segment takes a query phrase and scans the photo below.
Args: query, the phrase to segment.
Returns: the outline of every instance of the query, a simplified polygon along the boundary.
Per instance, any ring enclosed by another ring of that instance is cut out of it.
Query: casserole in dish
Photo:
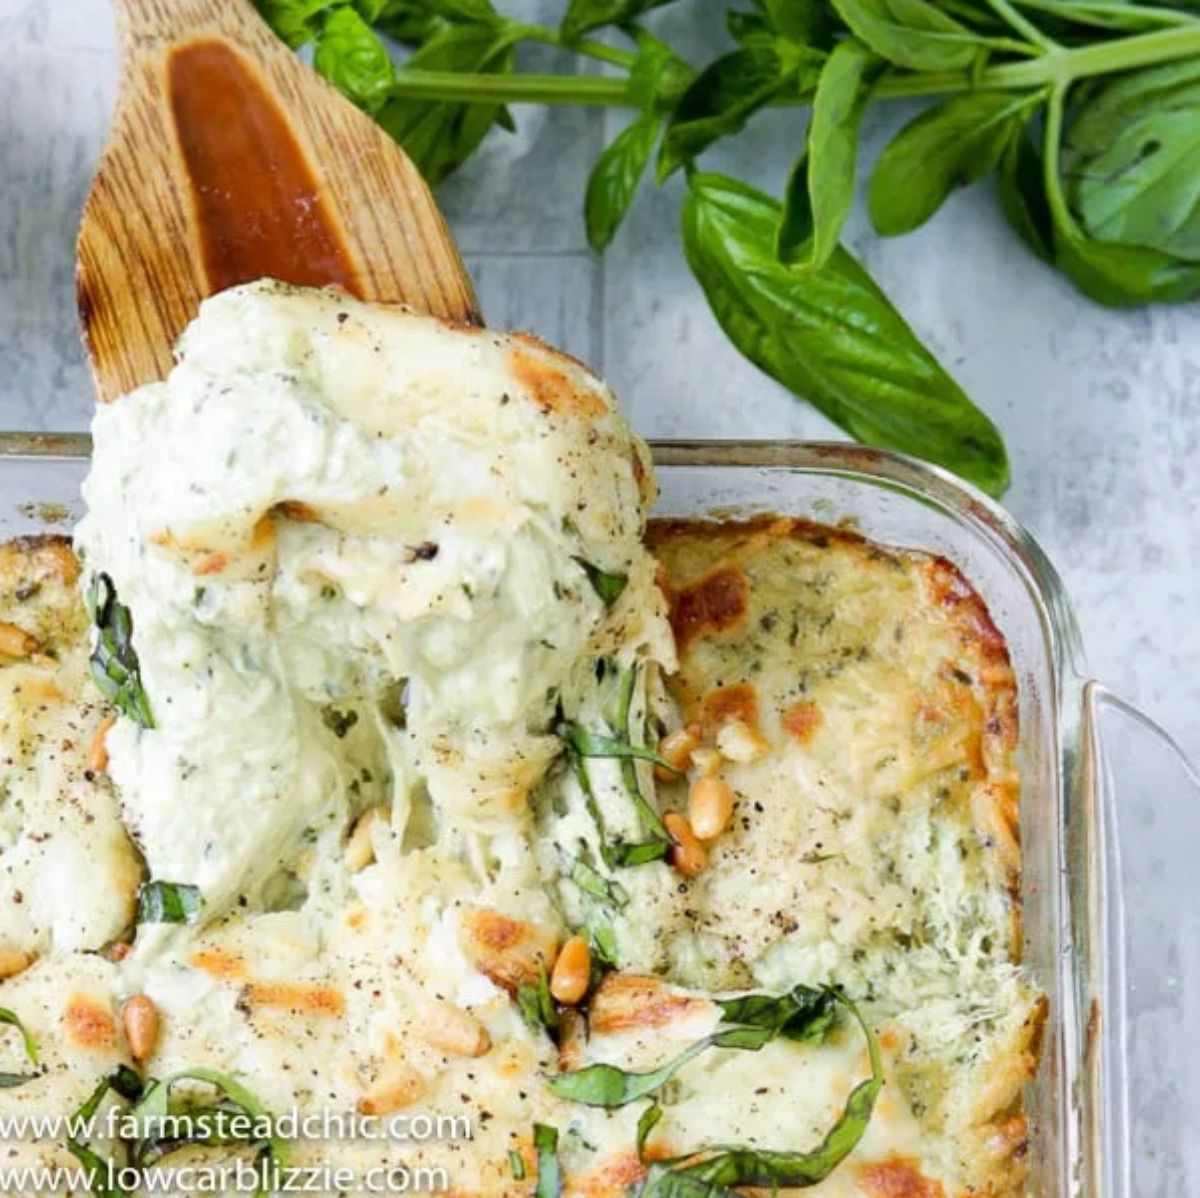
[[[1188,1193],[1181,1174],[1161,1174],[1162,1189],[1130,1184],[1132,1156],[1127,1099],[1124,974],[1127,950],[1121,927],[1120,885],[1123,864],[1116,848],[1134,844],[1120,835],[1122,813],[1114,803],[1114,783],[1139,749],[1119,737],[1108,760],[1100,750],[1099,725],[1129,712],[1084,678],[1075,626],[1052,570],[1032,541],[995,506],[936,471],[893,456],[845,445],[656,445],[655,460],[662,496],[656,516],[741,518],[759,512],[780,512],[833,523],[849,518],[863,534],[878,542],[920,549],[950,558],[980,593],[1004,635],[1019,684],[1025,961],[1050,1000],[1042,1062],[1026,1103],[1031,1117],[1029,1193],[1051,1195]],[[0,480],[0,535],[9,536],[38,531],[67,532],[79,512],[78,487],[86,468],[86,437],[11,437],[4,444]],[[1188,777],[1160,747],[1154,755],[1158,801],[1166,806],[1166,787],[1184,788]],[[1160,886],[1183,883],[1167,855],[1158,869]],[[1185,1119],[1187,1093],[1177,1091],[1179,1119]],[[1156,897],[1148,887],[1138,897],[1146,905]],[[1184,845],[1187,830],[1181,828],[1171,843]]]

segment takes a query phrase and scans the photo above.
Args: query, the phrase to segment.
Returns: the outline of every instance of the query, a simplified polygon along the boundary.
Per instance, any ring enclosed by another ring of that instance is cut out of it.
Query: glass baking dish
[[[1200,1161],[1189,1142],[1200,1122],[1193,1016],[1200,1011],[1200,888],[1193,884],[1195,847],[1200,846],[1200,780],[1163,731],[1087,676],[1075,619],[1052,566],[1029,534],[991,500],[938,469],[892,454],[846,444],[670,442],[653,445],[661,493],[656,515],[739,517],[766,510],[831,522],[849,521],[871,539],[943,555],[955,563],[982,595],[1007,642],[1019,683],[1025,955],[1051,1001],[1042,1061],[1027,1098],[1031,1119],[1029,1194],[1047,1198],[1167,1198],[1200,1193]],[[90,442],[83,434],[0,434],[0,538],[39,532],[69,532],[77,516]]]

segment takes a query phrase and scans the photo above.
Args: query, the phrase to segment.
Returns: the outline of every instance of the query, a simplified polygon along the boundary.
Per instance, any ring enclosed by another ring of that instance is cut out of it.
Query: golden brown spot
[[[650,1028],[668,1026],[683,1018],[709,1011],[712,1005],[706,1000],[671,992],[662,982],[653,977],[615,973],[607,975],[592,996],[589,1008],[591,1030],[595,1032],[608,1032],[634,1028]]]
[[[575,379],[570,374],[547,359],[546,351],[531,353],[515,346],[509,350],[509,366],[517,380],[534,402],[551,412],[591,419],[602,416],[607,408],[600,395]]]
[[[203,555],[193,564],[192,573],[199,576],[205,576],[222,572],[229,563],[229,555],[222,551],[213,551]]]
[[[761,736],[758,696],[754,685],[748,681],[718,688],[709,694],[703,702],[701,720],[704,730],[710,734],[735,721],[742,723],[756,736]]]
[[[69,1040],[80,1047],[88,1049],[103,1049],[112,1047],[116,1041],[116,1022],[109,1006],[86,994],[77,994],[70,997],[64,1010],[63,1019],[64,1030]]]
[[[189,959],[189,964],[216,978],[227,980],[239,979],[245,976],[245,963],[241,957],[220,947],[211,947],[195,951]]]
[[[694,640],[733,628],[744,619],[749,605],[749,586],[745,574],[736,565],[717,569],[672,596],[670,620],[679,654],[684,654]]]
[[[781,725],[785,733],[804,746],[810,743],[814,735],[823,722],[823,715],[818,704],[812,701],[799,701],[786,708],[781,715]]]
[[[299,501],[285,500],[277,505],[276,510],[285,517],[294,521],[304,523],[320,523],[320,518],[316,511],[307,504]]]
[[[569,1178],[564,1189],[564,1198],[609,1198],[626,1193],[629,1187],[642,1180],[646,1175],[646,1169],[634,1152],[622,1152],[595,1170]]]
[[[513,919],[493,909],[477,908],[465,913],[462,923],[462,939],[464,952],[475,967],[496,984],[514,993],[521,984],[536,982],[543,968],[548,970],[552,965],[557,947],[557,938],[536,925]]]
[[[345,1001],[340,991],[330,985],[310,983],[281,981],[251,981],[241,991],[241,1000],[251,1008],[281,1009],[296,1014],[324,1017],[341,1017],[345,1012]]]
[[[855,1178],[860,1189],[871,1198],[945,1198],[945,1191],[940,1183],[926,1177],[920,1172],[917,1162],[911,1159],[897,1156],[882,1161],[859,1165],[855,1170]]]
[[[101,723],[94,734],[87,753],[85,767],[91,774],[100,774],[106,770],[109,758],[106,741],[108,733],[116,722],[116,714],[108,714]]]

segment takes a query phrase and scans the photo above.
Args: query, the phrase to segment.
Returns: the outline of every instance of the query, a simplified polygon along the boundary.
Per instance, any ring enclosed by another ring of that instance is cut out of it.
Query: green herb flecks
[[[203,904],[201,893],[196,885],[153,880],[144,883],[139,892],[136,920],[138,924],[162,923],[177,924],[186,924],[194,921]]]
[[[88,595],[88,605],[96,631],[96,644],[90,659],[92,675],[101,691],[119,711],[145,728],[153,728],[155,724],[149,701],[142,684],[138,657],[132,645],[133,627],[129,609],[118,600],[111,578],[101,572],[93,578]]]
[[[545,965],[539,965],[539,975],[537,983],[523,983],[518,987],[516,997],[518,1008],[526,1024],[535,1034],[544,1030],[553,1037],[557,1032],[559,1023],[557,1010],[549,988],[549,981]]]
[[[593,589],[606,607],[611,607],[623,593],[628,583],[627,575],[606,572],[579,557],[573,559],[580,565]]]

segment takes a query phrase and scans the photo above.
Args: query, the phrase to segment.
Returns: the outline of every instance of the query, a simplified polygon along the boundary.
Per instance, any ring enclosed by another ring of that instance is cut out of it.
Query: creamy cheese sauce
[[[1038,997],[1008,952],[1009,880],[947,785],[982,717],[965,702],[947,727],[924,691],[943,656],[972,661],[904,566],[872,579],[866,549],[840,562],[748,553],[753,619],[690,648],[679,627],[679,590],[714,562],[684,534],[664,547],[672,609],[643,536],[653,490],[647,454],[593,374],[539,343],[357,303],[339,294],[257,283],[210,299],[183,339],[172,375],[99,411],[78,545],[85,582],[104,573],[132,615],[133,641],[154,726],[121,715],[107,735],[103,770],[83,769],[84,750],[105,708],[87,677],[83,619],[66,583],[48,608],[65,616],[58,658],[0,669],[1,730],[33,776],[0,811],[0,867],[39,895],[30,916],[0,902],[0,933],[44,958],[0,986],[0,997],[47,1048],[37,1082],[0,1091],[0,1111],[74,1110],[116,1063],[132,1063],[119,1008],[133,994],[149,995],[161,1018],[149,1076],[207,1067],[237,1078],[269,1111],[407,1109],[468,1116],[472,1138],[442,1143],[311,1142],[292,1145],[292,1160],[443,1165],[459,1198],[529,1198],[535,1187],[534,1123],[557,1127],[568,1198],[616,1198],[642,1174],[634,1147],[644,1100],[610,1111],[555,1097],[546,1079],[591,1063],[656,1069],[720,1025],[713,996],[806,984],[843,984],[879,1037],[886,1083],[861,1141],[814,1195],[1015,1193],[1022,1125],[1017,1104]],[[794,1152],[818,1146],[871,1066],[862,1031],[846,1016],[817,1043],[777,1038],[755,1052],[712,1047],[683,1067],[662,1092],[663,1117],[647,1143],[652,1157],[732,1143]],[[761,729],[700,717],[738,795],[734,826],[710,851],[709,870],[689,883],[665,860],[615,865],[612,848],[652,840],[658,813],[685,805],[685,786],[657,778],[649,763],[564,754],[568,728],[645,747],[749,669],[760,691]],[[897,644],[889,619],[911,619],[906,646],[830,670],[803,692],[823,709],[820,735],[788,739],[774,712],[829,646],[776,638],[758,605],[796,595],[849,646]],[[590,1032],[564,1018],[556,1041],[523,1019],[514,995],[579,930],[616,965],[589,999]],[[191,923],[130,923],[141,864],[146,880],[198,888],[201,904]],[[32,670],[51,675],[61,701],[35,711],[25,688]],[[36,878],[102,871],[104,884],[37,886]],[[17,1035],[0,1038],[0,1070],[22,1067]],[[45,752],[67,723],[78,724],[70,754]],[[39,1145],[22,1158],[71,1162],[60,1145]],[[74,811],[46,848],[32,833]],[[1001,751],[986,777],[1007,777]]]

